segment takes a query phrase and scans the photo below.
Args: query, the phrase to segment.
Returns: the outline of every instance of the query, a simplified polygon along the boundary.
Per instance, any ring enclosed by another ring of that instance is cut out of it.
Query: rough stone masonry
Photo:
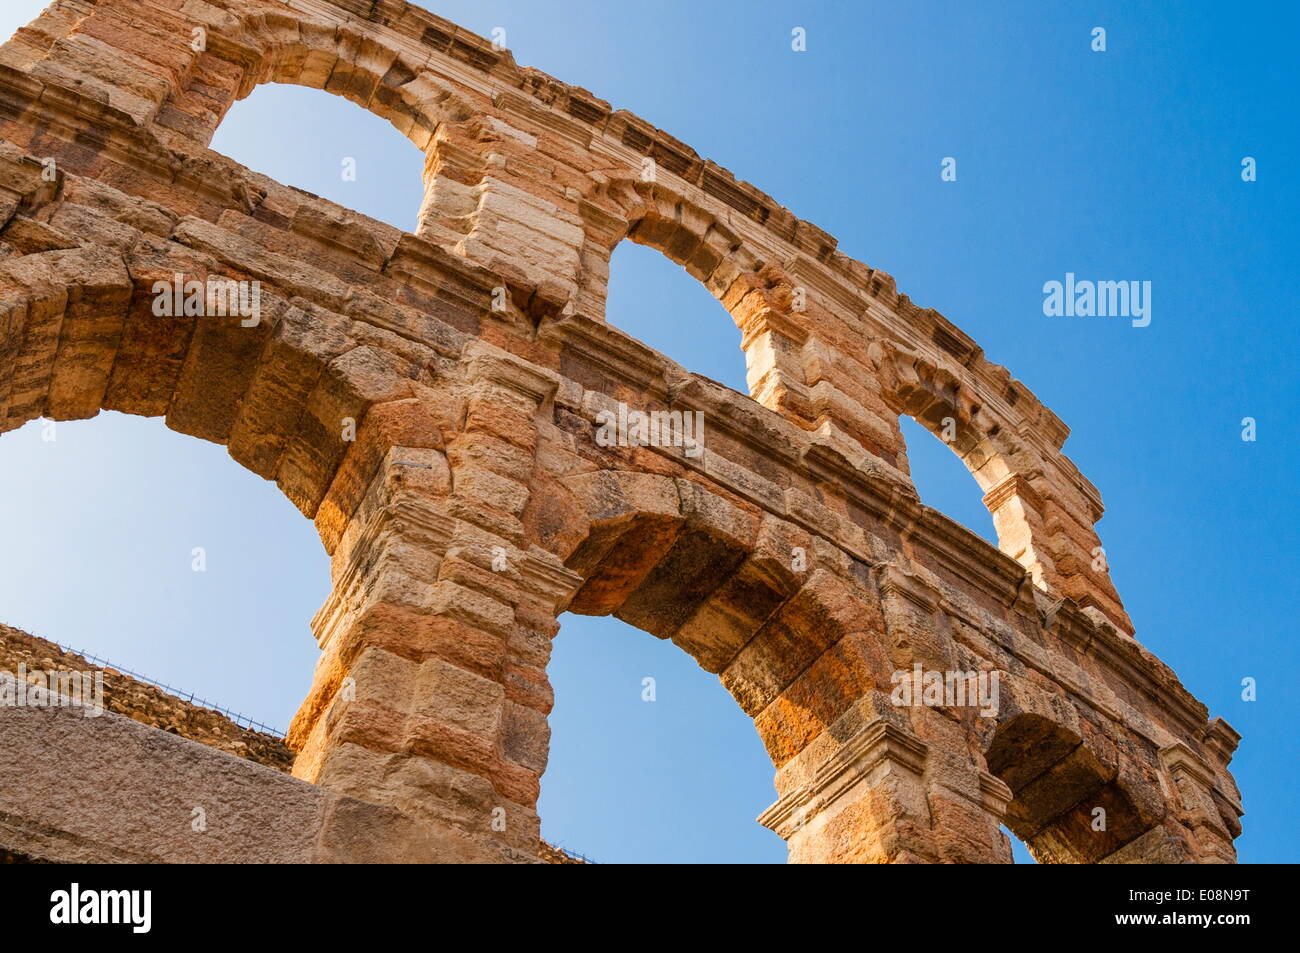
[[[537,798],[549,744],[547,662],[560,611],[614,615],[689,652],[748,712],[774,763],[778,799],[759,819],[786,839],[794,862],[1009,862],[1008,826],[1042,862],[1232,862],[1242,806],[1227,766],[1239,736],[1186,691],[1172,672],[1142,646],[1099,557],[1100,494],[1061,451],[1068,428],[950,321],[900,294],[890,276],[837,252],[835,239],[644,120],[515,61],[483,39],[401,0],[59,0],[0,49],[0,432],[38,417],[71,421],[109,410],[164,417],[169,428],[226,445],[233,459],[276,484],[315,524],[332,561],[333,593],[312,622],[322,652],[313,687],[292,724],[293,774],[329,800],[324,838],[348,811],[384,811],[365,848],[383,859],[538,860]],[[254,173],[206,148],[230,105],[267,81],[323,88],[389,120],[428,157],[417,232],[408,234]],[[603,321],[610,253],[625,238],[658,249],[710,289],[743,332],[749,396],[691,373]],[[946,437],[982,487],[1001,542],[997,550],[917,500],[898,423],[906,414]],[[597,443],[595,419],[619,409],[704,414],[703,452],[688,457],[677,446]],[[997,711],[891,700],[894,672],[999,673]],[[178,280],[259,288],[261,318],[155,314],[155,287]],[[162,778],[186,750],[158,744],[150,770]],[[0,741],[19,718],[0,711]]]

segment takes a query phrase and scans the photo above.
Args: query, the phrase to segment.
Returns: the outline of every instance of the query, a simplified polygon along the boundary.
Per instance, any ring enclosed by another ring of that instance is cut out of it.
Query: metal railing
[[[199,697],[194,693],[175,688],[165,683],[93,654],[73,647],[54,642],[61,650],[81,657],[101,668],[110,668],[141,682],[160,689],[178,698],[200,707],[216,711],[242,727],[277,737],[281,739],[285,738],[285,732],[278,728],[270,726]]]
[[[597,864],[595,860],[581,853],[574,851],[562,846],[554,844],[550,844],[551,847],[561,853],[573,859],[578,860],[586,864]]]

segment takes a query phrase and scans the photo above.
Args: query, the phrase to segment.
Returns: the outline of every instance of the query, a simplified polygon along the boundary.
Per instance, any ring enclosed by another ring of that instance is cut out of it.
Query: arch
[[[249,12],[209,5],[178,16],[160,18],[155,27],[175,37],[167,64],[146,58],[132,60],[130,66],[148,71],[154,80],[134,102],[119,93],[117,97],[136,120],[183,136],[186,140],[206,146],[231,105],[265,82],[303,85],[336,94],[389,121],[421,151],[426,151],[440,123],[464,123],[475,111],[429,71],[368,31],[275,9]],[[102,87],[107,78],[94,75],[98,64],[85,58],[72,37],[81,23],[78,17],[68,16],[61,21],[72,29],[52,43],[48,54],[32,69],[36,76],[65,77],[76,71]],[[74,4],[60,2],[49,17],[58,20],[59,7]],[[127,43],[118,56],[132,52]]]
[[[771,764],[751,721],[712,677],[674,645],[653,638],[612,617],[581,616],[567,612],[562,615],[547,673],[555,693],[555,707],[548,718],[552,736],[538,806],[546,841],[573,847],[603,863],[768,863],[785,861],[784,842],[752,820],[769,801]]]
[[[922,425],[906,416],[900,416],[900,428],[903,434],[906,451],[903,466],[916,487],[922,503],[937,509],[972,532],[997,546],[998,540],[994,526],[978,490],[978,485],[960,459],[953,454],[951,445],[944,439],[937,439]],[[945,428],[941,435],[946,437],[952,431]]]
[[[206,25],[216,41],[195,56],[185,87],[173,89],[158,114],[157,124],[197,143],[208,144],[231,105],[265,82],[298,85],[338,95],[387,121],[425,155],[425,196],[417,213],[416,234],[436,234],[445,242],[451,237],[437,231],[438,205],[464,200],[463,184],[445,175],[434,138],[474,137],[486,123],[478,110],[415,60],[369,33],[334,24],[276,12],[261,12]]]
[[[170,150],[173,156],[195,156],[186,162],[199,176],[212,175],[211,160],[201,156],[231,106],[265,82],[298,85],[335,94],[386,120],[425,155],[425,193],[414,232],[453,246],[459,237],[454,226],[448,234],[441,206],[456,205],[455,219],[463,215],[468,188],[460,171],[446,174],[447,154],[457,152],[453,140],[474,140],[493,128],[481,106],[475,106],[422,64],[421,58],[370,31],[278,9],[243,12],[241,4],[207,4],[177,13],[150,12],[155,36],[142,44],[112,8],[97,8],[86,15],[74,0],[58,0],[37,21],[3,47],[3,57],[24,67],[36,79],[74,88],[103,101],[155,141],[143,143],[147,151]],[[236,197],[257,206],[260,199],[235,185]],[[449,140],[446,150],[434,148],[437,139]]]
[[[804,397],[802,374],[792,374],[797,346],[807,337],[790,318],[791,309],[798,306],[795,284],[783,270],[754,251],[722,218],[665,184],[631,177],[602,176],[590,203],[584,206],[583,269],[579,281],[578,302],[594,316],[603,318],[610,262],[615,248],[625,239],[657,250],[703,284],[722,305],[741,332],[750,396],[765,406],[792,413]]]
[[[977,390],[959,373],[902,347],[880,341],[871,346],[872,361],[881,384],[883,401],[896,413],[911,417],[952,448],[984,492],[983,502],[992,516],[1000,549],[1022,565],[1039,588],[1075,599],[1083,606],[1097,608],[1122,632],[1131,635],[1134,629],[1113,587],[1093,524],[1102,516],[1101,499],[1093,487],[1059,451],[1069,431],[1001,368],[1002,393]],[[1034,431],[1046,429],[1053,443],[1045,447]],[[1028,404],[1029,421],[1020,412],[1021,404]]]
[[[673,261],[652,248],[627,239],[618,245],[611,260],[607,322],[691,369],[741,393],[746,393],[744,358],[740,335],[712,295]]]
[[[163,416],[173,430],[226,445],[234,459],[261,477],[273,479],[305,516],[323,518],[322,535],[333,549],[329,521],[350,514],[359,501],[355,484],[378,466],[369,440],[344,439],[349,420],[359,427],[374,404],[394,404],[393,414],[412,396],[408,382],[416,370],[387,353],[349,337],[340,322],[324,323],[317,314],[260,289],[257,315],[159,317],[154,311],[160,300],[170,308],[179,300],[207,294],[207,281],[238,280],[217,259],[188,249],[163,256],[127,256],[120,248],[88,245],[32,253],[0,261],[0,293],[6,303],[4,360],[0,364],[0,433],[42,416],[55,420],[85,419],[105,409],[144,416]],[[65,195],[64,208],[106,196],[71,184]],[[49,219],[60,223],[59,209]]]
[[[261,84],[247,97],[237,102],[218,128],[211,147],[253,171],[282,184],[320,197],[406,233],[414,230],[423,195],[424,155],[381,118],[361,110],[345,99],[304,85]]]
[[[689,479],[636,471],[604,469],[564,479],[563,486],[582,538],[564,562],[582,581],[566,608],[577,614],[610,615],[683,649],[704,669],[715,674],[754,723],[776,767],[782,767],[841,716],[864,691],[888,687],[890,675],[885,657],[869,643],[881,613],[859,590],[869,579],[868,570],[844,554],[818,547],[808,532]]]
[[[919,356],[896,347],[877,347],[884,399],[896,412],[911,417],[952,449],[971,474],[985,495],[986,506],[990,505],[988,496],[994,489],[1019,473],[1033,473],[1036,469],[1028,448],[1013,434],[1008,434],[950,370],[934,365]],[[1023,563],[1041,584],[1043,571],[1027,539],[1028,531],[1021,514],[1007,513],[999,523],[996,510],[992,506],[1001,549]]]
[[[1048,716],[1025,712],[1001,721],[985,752],[989,770],[1007,784],[1013,794],[1005,818],[1006,826],[1025,843],[1039,863],[1097,863],[1105,860],[1161,823],[1165,815],[1163,801],[1156,778],[1141,778],[1115,748],[1103,749]]]
[[[307,624],[329,588],[328,560],[311,526],[275,487],[231,461],[222,447],[166,429],[163,420],[109,412],[88,420],[59,423],[39,419],[0,437],[0,523],[6,527],[4,551],[0,553],[0,613],[4,623],[119,663],[283,730],[309,684],[318,653]]]

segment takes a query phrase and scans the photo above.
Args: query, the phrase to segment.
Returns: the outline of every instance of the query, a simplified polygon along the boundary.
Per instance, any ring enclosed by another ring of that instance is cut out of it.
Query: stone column
[[[1187,833],[1192,856],[1187,859],[1200,863],[1236,863],[1236,855],[1233,840],[1241,830],[1235,816],[1241,813],[1240,806],[1219,792],[1213,767],[1180,741],[1160,751],[1160,759],[1164,769],[1162,784],[1165,788],[1172,817]],[[1230,808],[1231,825],[1225,818],[1216,800]]]
[[[788,841],[790,863],[932,863],[936,858],[930,831],[924,780],[928,746],[909,731],[903,718],[883,708],[889,700],[874,696],[863,700],[777,772],[779,798],[758,820]]]
[[[427,149],[424,175],[425,191],[416,233],[499,275],[516,305],[536,318],[557,316],[577,296],[584,244],[583,220],[578,211],[581,195],[574,186],[560,184],[561,169],[548,166],[538,151],[537,136],[514,127],[499,117],[478,114],[459,123],[442,123]]]
[[[999,827],[1013,795],[1004,783],[985,769],[971,721],[980,716],[977,705],[930,704],[928,697],[903,696],[880,685],[864,684],[862,697],[777,772],[778,801],[758,819],[788,840],[791,863],[1011,863],[1010,841]],[[911,677],[918,662],[924,671],[944,674],[963,670],[938,618],[939,592],[923,578],[893,564],[878,570],[888,663],[897,675]]]
[[[467,363],[465,433],[448,440],[447,457],[431,449],[392,447],[338,545],[334,592],[313,623],[323,653],[311,692],[291,727],[290,742],[299,752],[294,774],[331,789],[394,807],[432,826],[470,837],[506,861],[535,858],[540,834],[536,803],[547,755],[552,694],[545,674],[557,612],[579,583],[552,555],[527,543],[519,517],[528,500],[537,410],[549,394],[547,378],[503,352],[477,344]]]

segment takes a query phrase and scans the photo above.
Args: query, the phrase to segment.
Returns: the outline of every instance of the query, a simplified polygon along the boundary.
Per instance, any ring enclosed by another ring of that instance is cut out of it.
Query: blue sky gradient
[[[951,318],[1073,428],[1065,450],[1101,491],[1108,511],[1099,528],[1116,584],[1143,642],[1174,669],[1189,689],[1245,736],[1232,766],[1247,806],[1239,849],[1243,862],[1296,861],[1300,745],[1291,675],[1300,671],[1294,616],[1300,507],[1295,490],[1300,336],[1296,292],[1300,207],[1296,126],[1298,6],[1292,3],[1005,3],[515,2],[449,0],[429,8],[485,36],[502,26],[515,56],[657,124],[839,238],[841,250],[895,276],[901,291]],[[34,423],[0,441],[0,620],[88,649],[283,727],[306,690],[317,652],[306,624],[328,591],[328,563],[312,527],[275,489],[230,461],[223,448],[168,432],[161,422],[104,414],[93,421],[61,424],[50,443]],[[752,820],[773,798],[772,771],[751,724],[716,681],[675,648],[613,620],[564,616],[551,671],[556,690],[551,766],[543,780],[543,834],[600,861],[783,861],[783,843]],[[420,205],[422,156],[386,123],[325,92],[265,85],[231,111],[213,146],[259,171],[408,229]],[[647,249],[624,244],[614,258],[608,319],[695,370],[744,391],[739,335],[720,305],[681,270]],[[1082,278],[1152,281],[1152,322],[1044,316],[1042,285],[1070,272]],[[922,499],[988,537],[992,527],[973,479],[939,441],[912,425],[904,429]],[[6,36],[43,4],[6,0],[0,26]],[[207,548],[208,572],[191,571],[192,547]],[[940,181],[940,161],[957,158],[957,182]],[[807,29],[807,52],[790,50],[791,28]],[[1242,157],[1257,158],[1258,181],[1242,182]],[[357,182],[341,181],[342,158],[357,158]],[[1089,49],[1094,26],[1107,29],[1107,51]],[[641,680],[656,678],[657,701],[641,701]],[[1240,439],[1245,416],[1257,418],[1258,440]],[[1258,680],[1258,701],[1242,701],[1245,677]]]

